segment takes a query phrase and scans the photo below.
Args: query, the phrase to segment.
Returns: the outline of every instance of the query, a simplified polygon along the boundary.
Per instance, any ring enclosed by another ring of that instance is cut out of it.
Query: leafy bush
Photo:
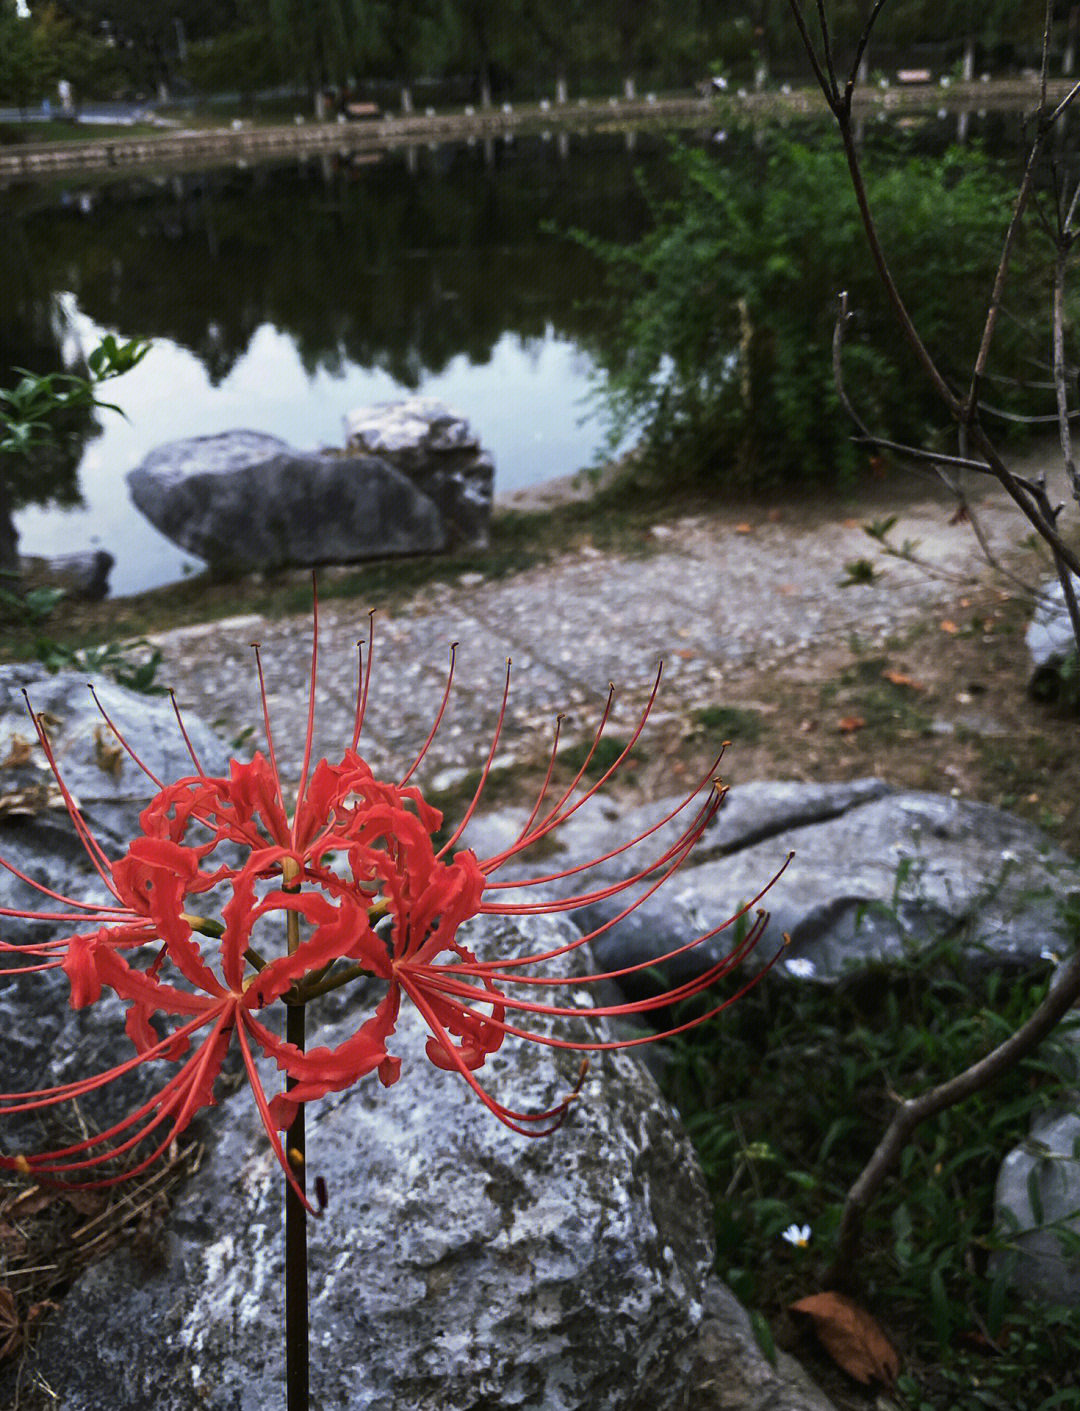
[[[940,424],[940,412],[895,331],[872,269],[841,154],[780,135],[757,133],[743,152],[672,149],[682,189],[673,201],[652,201],[654,228],[635,245],[623,249],[576,236],[600,254],[606,265],[616,329],[598,353],[607,377],[602,391],[613,443],[639,429],[645,467],[663,473],[745,487],[784,483],[843,484],[867,461],[867,450],[852,446],[853,427],[841,409],[833,380],[831,346],[839,291],[846,289],[859,320],[846,345],[845,370],[849,393],[871,427],[891,439],[925,440]],[[868,184],[886,252],[896,252],[896,278],[928,345],[945,367],[963,368],[975,350],[1009,206],[1009,180],[977,151],[964,149],[937,159],[896,159]],[[1017,369],[1021,342],[1020,319],[1000,328],[996,348],[997,372]],[[1032,257],[1021,250],[1021,280],[1013,285],[1013,313],[1021,313],[1032,289]]]

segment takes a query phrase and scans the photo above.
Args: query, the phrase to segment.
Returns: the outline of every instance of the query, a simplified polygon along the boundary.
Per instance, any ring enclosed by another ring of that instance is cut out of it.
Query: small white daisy
[[[812,1232],[810,1225],[801,1225],[793,1224],[781,1232],[781,1238],[797,1248],[806,1248],[811,1240]]]

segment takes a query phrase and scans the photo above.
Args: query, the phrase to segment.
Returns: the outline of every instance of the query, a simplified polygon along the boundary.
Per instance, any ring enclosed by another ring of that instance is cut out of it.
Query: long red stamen
[[[265,679],[261,658],[261,648],[259,643],[252,643],[255,659],[266,742],[278,801],[283,817],[287,817],[287,812],[276,755],[269,713]]]
[[[369,614],[369,629],[367,661],[363,663],[361,651],[362,679],[362,691],[358,684],[359,696],[351,748],[355,751],[360,738],[366,713],[370,680],[374,651],[375,619],[375,609],[370,609]],[[358,649],[362,647],[362,643],[358,643]]]
[[[465,1063],[453,1042],[420,990],[402,978],[402,986],[425,1020],[446,1056],[488,1109],[506,1126],[521,1135],[532,1137],[550,1135],[560,1126],[570,1106],[577,1096],[577,1091],[569,1095],[553,1108],[537,1114],[516,1112],[495,1101],[479,1082]],[[532,1122],[537,1123],[550,1120],[549,1126],[533,1131],[521,1124]]]
[[[254,1061],[245,1031],[247,1019],[245,1011],[241,1009],[237,1033],[249,1082],[263,1126],[275,1155],[293,1191],[309,1213],[319,1214],[310,1203],[305,1192],[299,1185],[270,1114],[269,1107]]]
[[[442,859],[456,844],[464,832],[479,802],[490,773],[505,720],[509,694],[512,660],[508,657],[506,661],[506,672],[501,704],[490,748],[476,789],[464,816],[451,837],[435,855],[437,861]]]
[[[175,690],[171,689],[168,692],[177,723],[189,755],[199,778],[205,780],[207,776],[194,748],[182,716],[176,697]]]
[[[566,717],[564,713],[559,713],[556,717],[552,744],[545,776],[532,810],[529,816],[506,855],[510,855],[519,849],[538,816],[552,779],[557,756],[562,727]],[[481,866],[486,870],[492,862],[491,858]],[[490,870],[494,871],[501,864],[496,860]]]
[[[593,869],[630,850],[661,829],[691,804],[702,788],[700,784],[696,789],[656,822],[626,842],[601,855],[556,873],[525,879],[509,879],[485,882],[485,891],[511,889],[548,884]],[[725,792],[714,780],[714,785],[694,820],[681,837],[687,837],[692,833],[699,837],[721,806]],[[481,864],[483,870],[488,873],[505,864],[511,854],[508,850],[498,856],[493,867],[490,859]],[[652,867],[660,866],[668,854],[664,854]]]
[[[119,899],[119,894],[112,880],[110,863],[103,850],[94,838],[85,822],[77,805],[63,779],[52,747],[40,718],[33,710],[25,689],[23,695],[37,736],[61,794],[66,808],[81,843],[92,865],[110,892]]]
[[[318,597],[316,576],[312,574],[313,606],[313,624],[309,692],[304,751],[290,836],[293,849],[297,848],[297,828],[303,802],[309,774],[313,743],[318,653]]]
[[[671,1038],[699,1026],[730,1007],[762,981],[784,952],[783,946],[774,954],[763,968],[752,976],[738,990],[703,1013],[665,1030],[627,1038],[611,1040],[568,1040],[530,1030],[521,1029],[491,1016],[484,1016],[484,1022],[492,1025],[504,1033],[552,1048],[584,1052],[598,1052],[630,1048]],[[649,1008],[667,1007],[703,992],[705,987],[694,990],[660,996]],[[597,1009],[569,1011],[568,1017],[588,1018],[601,1016],[602,1011]],[[476,1012],[466,1006],[457,1005],[461,1013],[471,1016]],[[560,1011],[540,1011],[551,1014]],[[760,938],[760,930],[754,940]],[[761,931],[765,923],[762,919]]]
[[[450,648],[450,665],[441,703],[430,731],[422,747],[413,763],[398,783],[398,787],[403,787],[413,775],[425,757],[440,727],[450,696],[455,666],[456,650],[459,644],[455,641]]]
[[[93,683],[87,683],[89,691],[98,711],[120,745],[140,770],[151,782],[158,791],[164,788],[164,784],[149,768],[141,759],[113,721],[101,703]]]
[[[122,905],[114,906],[82,901],[68,897],[51,889],[36,881],[0,855],[0,866],[36,891],[68,906],[79,908],[97,914],[114,913],[121,917],[132,915],[130,909]],[[0,913],[14,916],[37,917],[44,919],[65,919],[38,912],[24,912],[13,909],[3,909]]]
[[[585,763],[578,772],[573,783],[560,802],[533,831],[518,846],[517,851],[534,844],[568,819],[596,794],[622,765],[636,746],[655,703],[661,680],[664,665],[660,662],[653,687],[641,717],[629,741],[614,761],[582,795],[568,808],[563,811],[562,804],[567,801],[583,775],[593,751],[588,756]],[[601,730],[607,715],[607,710],[601,723]],[[598,736],[594,743],[593,750],[598,742]]]
[[[614,683],[609,683],[609,690],[601,717],[595,730],[590,747],[583,761],[571,781],[555,804],[551,806],[533,834],[529,830],[535,819],[531,816],[526,827],[506,852],[510,854],[522,850],[542,835],[541,831],[557,817],[565,804],[573,795],[585,774],[598,747],[611,712],[615,697]],[[501,865],[501,861],[492,859],[493,864],[492,870]],[[503,855],[498,856],[505,861]]]

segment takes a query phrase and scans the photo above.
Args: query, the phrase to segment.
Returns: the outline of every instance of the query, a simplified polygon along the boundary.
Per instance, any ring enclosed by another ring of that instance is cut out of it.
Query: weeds
[[[954,1073],[1017,1029],[1048,989],[1049,971],[1012,978],[995,971],[974,982],[959,953],[945,943],[894,965],[864,969],[833,986],[778,981],[757,988],[713,1026],[678,1044],[663,1081],[697,1144],[715,1205],[719,1272],[743,1301],[766,1317],[780,1346],[798,1344],[798,1334],[785,1310],[793,1301],[819,1288],[847,1190],[867,1160],[894,1108],[891,1094],[917,1091]],[[1027,1138],[1030,1119],[1065,1096],[1054,1054],[1066,1040],[1058,1033],[989,1090],[943,1112],[914,1133],[895,1179],[869,1213],[858,1277],[867,1303],[904,1355],[905,1371],[892,1394],[900,1411],[961,1411],[981,1407],[1033,1411],[1080,1405],[1080,1310],[1027,1302],[1010,1292],[999,1260],[1008,1240],[994,1232],[993,1193],[1004,1154]],[[813,1236],[805,1248],[784,1235],[793,1226],[809,1225]]]
[[[763,732],[762,712],[754,709],[730,706],[709,706],[697,710],[692,717],[694,725],[715,738],[752,744],[759,741]]]
[[[75,649],[47,637],[37,640],[37,657],[50,673],[66,670],[74,670],[96,676],[107,675],[124,687],[143,694],[158,695],[167,693],[165,688],[154,683],[162,658],[162,652],[143,639],[122,644],[114,642]]]

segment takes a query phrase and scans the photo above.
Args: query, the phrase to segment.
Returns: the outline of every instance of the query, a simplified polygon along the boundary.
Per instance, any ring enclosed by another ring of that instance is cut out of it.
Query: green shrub
[[[606,377],[601,393],[614,444],[633,430],[642,432],[643,465],[654,472],[748,488],[782,484],[843,485],[867,462],[869,452],[852,444],[854,428],[840,406],[832,371],[832,344],[838,293],[846,289],[857,320],[846,341],[845,372],[848,391],[865,420],[885,437],[923,442],[941,429],[942,413],[896,331],[874,274],[841,154],[778,134],[756,133],[754,143],[729,143],[723,154],[676,146],[671,154],[682,186],[676,200],[653,203],[654,227],[635,245],[624,249],[578,237],[600,254],[606,265],[615,329],[598,352]],[[927,344],[946,370],[960,377],[974,355],[1009,206],[1010,180],[977,151],[965,149],[934,159],[897,158],[868,184],[886,250],[895,253],[897,280]],[[995,371],[1016,370],[1023,336],[1016,320],[999,327]],[[1021,250],[1010,304],[1015,315],[1035,296],[1031,253]]]

